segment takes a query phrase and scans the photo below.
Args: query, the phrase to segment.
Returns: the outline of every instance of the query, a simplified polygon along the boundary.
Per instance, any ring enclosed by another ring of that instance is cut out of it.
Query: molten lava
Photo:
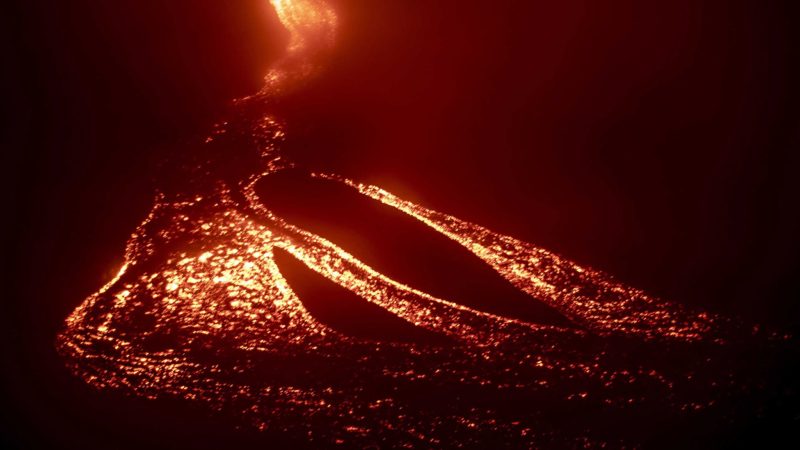
[[[318,0],[271,0],[290,37],[286,54],[267,75],[263,91],[239,101],[235,117],[219,125],[205,143],[207,154],[224,154],[226,161],[194,161],[184,187],[160,192],[148,217],[129,238],[123,267],[118,275],[74,310],[58,340],[58,348],[73,372],[95,387],[120,389],[147,398],[179,398],[204,404],[256,426],[291,433],[314,442],[396,446],[467,445],[491,441],[513,446],[545,444],[578,445],[636,443],[636,432],[625,431],[625,420],[643,411],[659,411],[662,418],[710,407],[736,385],[723,357],[728,340],[741,334],[728,320],[654,298],[598,271],[575,264],[541,248],[399,198],[382,189],[329,174],[308,174],[313,178],[331,180],[409,216],[464,247],[520,291],[562,313],[570,325],[539,324],[476,310],[446,298],[439,298],[382,274],[326,238],[289,223],[268,209],[255,187],[260,180],[293,167],[280,156],[284,129],[278,119],[264,113],[275,100],[314,72],[316,58],[333,44],[337,18],[328,5]],[[439,341],[387,341],[347,335],[311,315],[282,271],[279,253],[414,327],[447,339]]]

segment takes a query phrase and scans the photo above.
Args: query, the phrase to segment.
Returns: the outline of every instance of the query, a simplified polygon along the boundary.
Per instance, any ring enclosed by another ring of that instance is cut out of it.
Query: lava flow
[[[656,299],[605,274],[574,263],[538,247],[396,197],[385,190],[330,174],[309,173],[308,178],[346,186],[354,193],[400,211],[461,246],[533,302],[540,302],[565,317],[564,323],[546,324],[483,311],[447,298],[439,298],[376,270],[328,239],[293,224],[270,210],[258,183],[276,174],[297,169],[280,155],[285,130],[279,119],[265,113],[282,95],[315,73],[317,60],[334,42],[338,18],[322,0],[271,0],[290,37],[285,55],[267,75],[265,87],[256,95],[237,100],[234,116],[214,130],[197,155],[226,154],[224,163],[211,157],[190,163],[180,188],[162,188],[148,217],[129,238],[123,266],[117,276],[73,311],[56,343],[71,371],[95,387],[117,389],[148,398],[176,398],[203,404],[257,428],[284,432],[310,442],[389,446],[469,446],[487,442],[513,447],[537,445],[578,446],[639,444],[650,423],[697,413],[727,401],[740,386],[737,365],[727,359],[732,343],[755,338],[728,319]],[[347,334],[312,315],[286,274],[287,264],[298,264],[387,313],[427,338],[386,340]],[[644,414],[645,425],[629,426]]]

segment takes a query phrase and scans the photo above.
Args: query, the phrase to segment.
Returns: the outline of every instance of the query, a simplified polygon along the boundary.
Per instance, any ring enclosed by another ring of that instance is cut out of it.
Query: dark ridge
[[[295,170],[280,172],[266,177],[257,183],[256,190],[265,206],[291,223],[329,239],[375,269],[396,280],[441,298],[450,300],[482,311],[539,324],[567,326],[571,323],[558,311],[518,290],[489,266],[462,246],[404,213],[360,194],[351,188],[336,181],[311,178]]]
[[[329,280],[311,269],[288,252],[280,249],[274,249],[275,259],[282,274],[310,314],[325,324],[341,332],[354,337],[380,341],[411,342],[442,345],[451,342],[447,337],[416,326],[398,317],[377,305],[373,304],[347,289]]]

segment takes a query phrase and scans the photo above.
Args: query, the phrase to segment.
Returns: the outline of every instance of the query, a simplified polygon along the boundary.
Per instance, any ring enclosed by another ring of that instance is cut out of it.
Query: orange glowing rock
[[[268,73],[266,86],[258,95],[240,100],[243,113],[236,120],[221,124],[205,145],[245,142],[259,152],[262,165],[257,172],[217,180],[201,189],[159,194],[151,212],[127,242],[126,261],[118,275],[74,310],[58,340],[58,349],[74,373],[96,387],[122,389],[144,397],[178,397],[233,413],[260,428],[283,430],[326,442],[404,445],[474,444],[484,438],[519,446],[559,440],[566,443],[606,442],[606,438],[590,435],[589,426],[599,410],[614,408],[624,412],[644,403],[677,412],[714,402],[717,374],[703,376],[700,363],[678,368],[628,355],[627,350],[669,353],[674,348],[696,345],[696,350],[713,354],[721,345],[725,321],[711,314],[690,311],[627,286],[602,273],[573,263],[538,247],[399,198],[382,189],[328,174],[311,175],[344,184],[358,193],[403,212],[464,247],[519,290],[561,312],[574,326],[541,325],[478,311],[396,281],[368,266],[333,242],[285,221],[266,208],[254,187],[259,180],[292,166],[279,156],[284,132],[279,120],[263,113],[265,103],[314,71],[313,56],[333,44],[337,17],[326,3],[316,0],[271,0],[290,36],[286,56]],[[388,342],[346,335],[312,317],[282,272],[275,253],[294,258],[305,267],[412,326],[448,339],[440,342]],[[595,405],[572,413],[570,425],[550,421],[540,412],[559,402]],[[687,373],[701,373],[689,382]]]

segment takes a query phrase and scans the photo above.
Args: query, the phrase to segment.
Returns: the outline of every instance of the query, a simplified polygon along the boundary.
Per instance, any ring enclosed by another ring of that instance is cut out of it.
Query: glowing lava
[[[602,273],[582,267],[535,246],[395,197],[382,189],[326,174],[311,175],[341,182],[361,194],[402,211],[465,247],[533,300],[547,303],[579,326],[543,326],[484,313],[426,293],[382,275],[330,241],[284,221],[266,208],[253,187],[261,179],[291,166],[279,154],[284,131],[278,119],[262,113],[272,100],[314,71],[313,60],[333,43],[337,17],[324,2],[311,0],[271,0],[290,36],[286,56],[268,73],[266,87],[257,95],[239,100],[239,115],[218,127],[205,144],[214,152],[227,149],[258,154],[259,172],[238,168],[213,178],[216,163],[203,161],[192,169],[197,175],[184,190],[160,192],[148,217],[131,236],[126,249],[126,263],[115,278],[75,309],[58,339],[58,348],[73,372],[95,387],[120,389],[149,398],[173,397],[204,403],[261,428],[287,431],[305,439],[361,445],[469,445],[489,440],[515,446],[555,443],[582,445],[626,442],[592,428],[601,415],[621,421],[640,410],[661,409],[666,416],[711,406],[730,386],[730,371],[707,369],[724,344],[728,323],[718,317],[655,299]],[[328,327],[310,315],[276,264],[275,252],[286,251],[310,269],[412,325],[449,338],[452,343],[382,342],[352,337]],[[668,362],[668,356],[688,354],[698,359]],[[569,421],[555,419],[566,408],[571,411]],[[664,357],[642,358],[642,353]]]

